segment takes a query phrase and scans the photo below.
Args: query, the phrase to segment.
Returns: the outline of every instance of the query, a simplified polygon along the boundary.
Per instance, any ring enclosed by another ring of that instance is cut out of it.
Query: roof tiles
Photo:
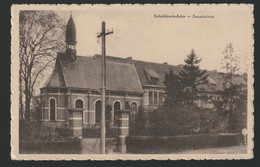
[[[102,59],[95,57],[77,56],[77,60],[75,62],[71,62],[64,59],[64,54],[60,54],[60,59],[59,59],[61,66],[62,71],[66,85],[66,87],[77,88],[95,89],[97,90],[101,88],[101,65]],[[137,74],[133,63],[129,62],[112,61],[107,58],[106,65],[106,79],[106,84],[107,90],[116,91],[143,93],[142,87]]]

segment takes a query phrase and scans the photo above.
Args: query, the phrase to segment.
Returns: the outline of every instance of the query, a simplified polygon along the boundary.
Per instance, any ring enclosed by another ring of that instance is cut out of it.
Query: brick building
[[[99,54],[91,57],[77,55],[76,48],[76,31],[74,22],[71,16],[66,28],[66,49],[65,53],[58,53],[54,70],[43,88],[41,88],[42,114],[42,121],[45,125],[57,127],[65,126],[69,121],[69,109],[77,109],[82,111],[82,128],[99,128],[101,115],[101,96],[100,92],[101,84],[101,68],[102,58]],[[124,59],[115,57],[107,56],[106,63],[106,86],[106,121],[108,126],[114,127],[117,115],[115,111],[123,109],[130,108],[133,115],[136,115],[140,106],[141,106],[147,111],[155,109],[162,105],[165,97],[165,87],[163,83],[165,72],[172,70],[176,73],[182,68],[179,66],[173,66],[166,63],[161,64],[135,60],[130,57]],[[218,99],[218,91],[222,89],[221,77],[219,73],[215,71],[207,71],[209,83],[199,88],[202,93],[211,97],[208,102],[198,101],[198,106],[212,107],[212,101]],[[236,82],[241,83],[247,83],[240,76]]]

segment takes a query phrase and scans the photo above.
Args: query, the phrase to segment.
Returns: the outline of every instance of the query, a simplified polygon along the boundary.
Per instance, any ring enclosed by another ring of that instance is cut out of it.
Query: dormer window
[[[146,75],[148,78],[151,84],[156,84],[160,78],[158,74],[154,71],[151,69],[149,69],[145,68],[144,70],[146,74]]]
[[[216,88],[217,83],[216,83],[215,79],[214,81],[211,77],[206,78],[208,79],[208,82],[211,87],[212,88]]]
[[[213,85],[216,85],[217,84],[215,80],[214,80],[210,77],[207,78],[209,83]]]

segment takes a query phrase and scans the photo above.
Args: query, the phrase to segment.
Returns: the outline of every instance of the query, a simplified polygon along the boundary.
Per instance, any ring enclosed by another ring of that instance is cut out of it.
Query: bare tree
[[[20,51],[19,49],[20,67],[20,113],[22,118],[30,119],[30,110],[31,102],[34,91],[35,86],[44,73],[48,67],[52,66],[56,56],[57,52],[63,51],[65,46],[64,41],[64,37],[65,25],[63,20],[55,13],[51,11],[20,11],[19,18],[19,43]]]
[[[239,97],[241,92],[239,89],[241,88],[233,82],[235,76],[236,77],[238,76],[240,67],[239,66],[239,61],[238,57],[234,54],[234,51],[232,43],[229,43],[225,48],[223,54],[224,54],[224,58],[222,60],[222,66],[221,68],[225,70],[225,73],[223,75],[223,87],[222,98],[223,102],[222,109],[224,113],[225,111],[227,121],[229,124],[230,116],[234,111],[233,112],[234,109],[235,97]]]
[[[224,69],[226,74],[225,73],[224,81],[225,87],[229,87],[229,86],[233,85],[233,79],[238,73],[240,68],[239,65],[239,61],[238,56],[234,55],[234,51],[232,43],[229,43],[224,50],[223,55],[224,53],[224,58],[222,60],[222,64],[221,68]]]

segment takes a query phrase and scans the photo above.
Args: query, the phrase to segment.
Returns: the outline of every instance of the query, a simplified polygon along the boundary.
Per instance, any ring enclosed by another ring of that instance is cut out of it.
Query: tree
[[[174,107],[178,107],[183,101],[183,89],[182,85],[180,81],[180,77],[178,75],[174,74],[172,70],[170,70],[169,73],[165,73],[165,78],[164,82],[166,89],[166,94],[167,96],[165,101],[165,105],[167,105],[171,108]]]
[[[241,132],[242,129],[247,127],[247,120],[246,122],[247,116],[246,118],[247,112],[247,90],[244,85],[236,85],[232,86],[233,90],[234,90],[233,95],[232,107],[232,111],[230,111],[228,119],[228,126],[230,131],[235,132]]]
[[[183,66],[182,70],[179,72],[180,80],[183,85],[184,91],[184,95],[187,103],[189,104],[193,104],[194,101],[197,97],[198,89],[197,91],[197,86],[200,85],[205,84],[209,81],[207,79],[208,75],[206,75],[206,70],[201,71],[199,67],[199,62],[200,64],[201,60],[200,58],[199,60],[193,48],[191,51],[191,52],[184,61],[185,63]]]
[[[229,86],[233,85],[233,78],[238,75],[240,67],[239,66],[239,60],[237,56],[235,54],[234,56],[234,51],[232,43],[229,43],[226,47],[223,52],[224,56],[224,57],[221,64],[222,64],[221,68],[225,70],[225,74],[223,78],[223,86],[226,87],[231,87]]]
[[[20,90],[20,113],[22,118],[30,119],[30,109],[32,97],[34,93],[34,89],[38,82],[40,78],[42,78],[47,69],[52,66],[56,56],[57,52],[63,51],[65,47],[64,38],[65,25],[63,20],[55,13],[51,11],[20,11],[19,18],[19,48],[20,68],[19,72]]]
[[[246,103],[246,98],[247,92],[243,85],[239,85],[234,82],[234,78],[235,79],[243,76],[239,76],[239,69],[240,69],[239,65],[239,61],[238,57],[234,54],[234,51],[232,43],[229,43],[225,48],[223,52],[224,56],[222,60],[222,66],[221,68],[226,71],[224,72],[222,76],[223,84],[223,90],[221,93],[222,103],[221,108],[226,117],[226,120],[229,125],[230,123],[230,116],[233,115],[233,116],[237,114],[234,113],[240,109],[237,106],[243,107],[240,105]]]

